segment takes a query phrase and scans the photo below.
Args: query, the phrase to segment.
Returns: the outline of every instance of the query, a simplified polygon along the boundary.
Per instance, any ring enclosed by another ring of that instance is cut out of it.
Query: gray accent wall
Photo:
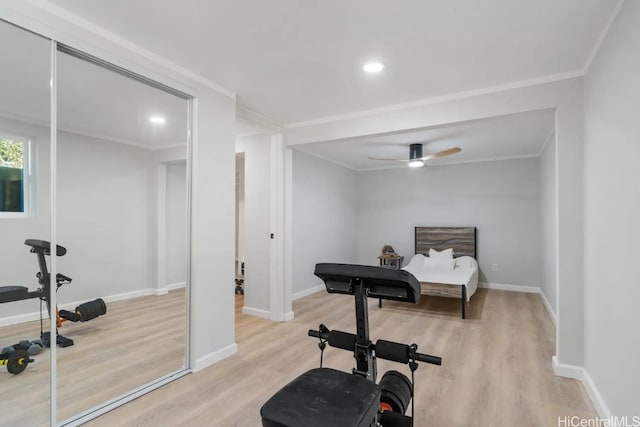
[[[640,395],[637,390],[640,379],[640,336],[638,330],[638,303],[640,296],[638,269],[640,230],[640,126],[638,101],[640,97],[640,1],[626,1],[598,52],[585,78],[585,276],[585,366],[613,416],[640,416]]]
[[[361,172],[358,176],[358,202],[357,251],[359,264],[376,264],[383,245],[390,244],[401,255],[405,255],[405,264],[414,253],[414,226],[477,226],[477,248],[481,282],[522,286],[541,286],[541,253],[540,164],[538,158],[529,158],[443,166],[434,166],[416,169],[404,168]],[[497,264],[497,269],[492,270],[492,264]]]

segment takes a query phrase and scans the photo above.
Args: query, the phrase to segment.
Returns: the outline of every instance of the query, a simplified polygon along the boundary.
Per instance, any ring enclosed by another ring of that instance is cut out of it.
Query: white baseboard
[[[586,369],[584,369],[582,381],[597,411],[600,417],[604,419],[611,419],[612,415],[606,403],[595,384],[592,378]]]
[[[28,313],[18,315],[0,318],[0,327],[9,326],[11,325],[24,323],[39,320],[40,316],[38,312],[34,312]],[[42,319],[48,319],[48,314],[46,310],[42,310]]]
[[[246,306],[242,306],[242,313],[244,314],[253,316],[267,319],[271,320],[271,314],[269,311],[250,307]]]
[[[294,318],[294,312],[292,311],[289,312],[284,314],[283,317],[283,322],[287,322],[293,320]]]
[[[234,343],[221,349],[203,356],[196,359],[195,364],[192,370],[194,372],[198,372],[212,365],[237,353],[238,345]]]
[[[313,294],[321,291],[325,290],[325,286],[323,285],[319,285],[314,287],[303,290],[292,294],[292,301],[294,301]]]
[[[560,364],[556,355],[552,356],[552,364],[555,375],[563,377],[570,378],[582,381],[584,368],[578,366],[562,364]]]
[[[135,298],[143,296],[155,295],[155,289],[149,288],[127,292],[108,296],[101,297],[107,303],[113,302]],[[87,301],[81,301],[65,304],[63,305],[73,309],[74,307]]]
[[[166,288],[162,288],[152,289],[152,295],[159,296],[168,294],[169,290],[165,287]]]
[[[484,288],[498,290],[510,291],[514,292],[533,293],[540,293],[541,291],[540,287],[530,286],[524,286],[507,284],[503,284],[483,282],[479,282],[478,285],[479,287]]]
[[[531,293],[535,293],[540,295],[542,301],[544,306],[548,313],[555,327],[557,328],[557,317],[544,293],[540,287],[530,286],[525,286],[505,284],[500,284],[483,282],[479,282],[478,285],[479,287],[483,288],[516,292]]]
[[[555,375],[578,380],[582,382],[600,418],[605,419],[611,419],[612,415],[607,405],[587,370],[583,367],[563,364],[559,363],[557,356],[553,356],[552,361],[553,368]]]
[[[143,296],[156,295],[162,295],[167,293],[167,289],[157,289],[147,288],[128,292],[100,297],[107,303],[126,300]],[[19,315],[0,318],[0,327],[23,323],[41,319],[38,311],[31,312]],[[59,309],[72,310],[79,305],[90,300],[84,300],[82,301],[78,301],[60,304],[59,305]],[[48,314],[46,310],[42,310],[42,314],[43,318],[48,319]]]
[[[168,291],[185,288],[186,286],[186,282],[178,282],[174,283],[168,284],[167,283],[166,288]]]
[[[539,295],[551,319],[553,324],[557,329],[557,319],[556,315],[551,306],[546,296],[542,290],[541,288],[539,294]]]

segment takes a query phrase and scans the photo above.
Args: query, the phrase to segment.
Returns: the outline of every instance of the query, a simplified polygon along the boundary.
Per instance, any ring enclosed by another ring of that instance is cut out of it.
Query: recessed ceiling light
[[[164,117],[160,116],[153,116],[149,119],[151,123],[156,124],[164,124],[166,123],[166,119]]]
[[[384,68],[384,64],[380,62],[368,62],[370,63],[366,63],[363,67],[363,70],[368,73],[377,73],[383,70]]]

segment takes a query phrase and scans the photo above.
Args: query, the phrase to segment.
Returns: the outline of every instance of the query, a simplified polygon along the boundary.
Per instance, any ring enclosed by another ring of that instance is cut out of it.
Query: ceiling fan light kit
[[[423,157],[423,145],[420,143],[410,144],[410,158],[409,156],[410,161],[417,159],[419,159]]]
[[[418,143],[410,144],[410,157],[408,165],[410,167],[416,168],[424,166],[424,161],[420,158],[422,158],[423,148],[422,144]]]
[[[442,157],[457,153],[461,151],[460,147],[455,147],[427,155],[423,157],[423,144],[420,143],[410,144],[410,154],[409,159],[380,158],[372,157],[367,157],[371,160],[395,161],[398,162],[408,162],[408,167],[415,167],[415,168],[424,166],[426,160]]]

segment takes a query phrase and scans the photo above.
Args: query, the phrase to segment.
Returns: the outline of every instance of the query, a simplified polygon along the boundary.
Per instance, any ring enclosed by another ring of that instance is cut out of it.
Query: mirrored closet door
[[[66,248],[66,254],[58,259],[58,272],[70,278],[58,290],[58,304],[62,310],[57,355],[57,419],[62,422],[186,367],[186,316],[188,185],[187,168],[189,101],[150,82],[60,45],[57,57],[57,159],[56,231],[58,244]]]
[[[51,239],[51,170],[50,117],[51,41],[0,20],[0,144],[0,362],[0,424],[10,426],[36,426],[49,425],[50,413],[50,352],[39,344],[41,327],[47,332],[49,325],[46,302],[49,296],[43,277],[35,276],[40,271],[36,249],[26,244]]]

